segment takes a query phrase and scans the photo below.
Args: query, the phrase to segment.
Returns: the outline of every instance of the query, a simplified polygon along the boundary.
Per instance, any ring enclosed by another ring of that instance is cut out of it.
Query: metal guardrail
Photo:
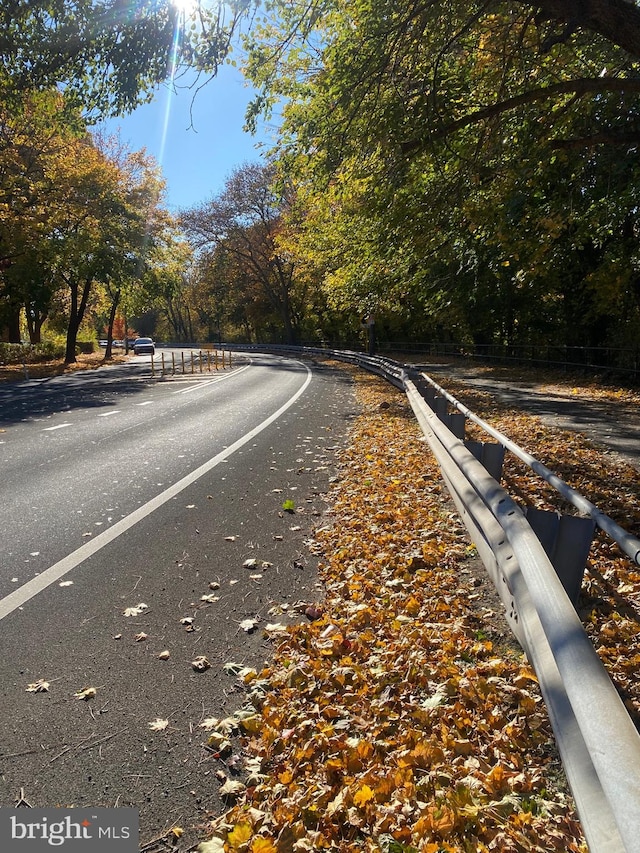
[[[302,355],[320,355],[350,362],[379,375],[405,391],[419,424],[439,464],[445,482],[483,562],[503,602],[507,620],[535,670],[549,714],[562,761],[591,853],[640,853],[640,737],[578,617],[574,607],[546,551],[524,513],[470,449],[447,425],[447,413],[418,389],[422,379],[465,418],[472,420],[525,462],[618,543],[637,564],[640,556],[640,543],[548,469],[472,413],[428,377],[389,359],[342,351],[313,348],[236,346],[234,348]]]

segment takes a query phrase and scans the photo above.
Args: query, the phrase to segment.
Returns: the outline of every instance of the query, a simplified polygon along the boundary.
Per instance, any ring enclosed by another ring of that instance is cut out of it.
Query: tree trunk
[[[72,364],[76,362],[76,352],[77,336],[87,305],[92,282],[92,278],[86,278],[83,284],[81,296],[80,293],[80,282],[73,280],[67,280],[70,289],[71,299],[67,336],[65,358],[65,364]]]
[[[11,304],[7,313],[7,330],[9,343],[13,343],[17,344],[21,343],[20,320],[20,306]]]
[[[104,360],[105,361],[111,360],[112,356],[113,329],[116,315],[121,296],[121,291],[118,289],[114,295],[110,311],[108,324],[107,337],[107,346],[105,351]]]

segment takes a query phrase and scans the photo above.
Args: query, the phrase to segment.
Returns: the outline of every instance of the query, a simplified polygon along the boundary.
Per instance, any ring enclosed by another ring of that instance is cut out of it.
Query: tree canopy
[[[350,0],[341,4],[320,0],[305,4],[275,3],[272,17],[254,29],[248,42],[248,74],[260,90],[249,118],[282,103],[283,122],[277,149],[281,167],[295,187],[296,207],[288,232],[288,248],[298,263],[315,267],[332,302],[347,311],[375,310],[384,317],[402,318],[408,334],[445,335],[458,340],[528,342],[543,334],[547,339],[596,344],[621,342],[627,318],[638,315],[637,198],[640,134],[638,108],[640,40],[627,37],[637,25],[638,7],[627,3],[547,4],[460,2],[446,4],[416,0]]]
[[[5,100],[14,93],[60,85],[81,105],[86,115],[119,115],[130,110],[141,100],[146,100],[158,85],[174,77],[181,67],[188,66],[213,73],[228,51],[231,37],[239,19],[248,13],[250,0],[229,4],[204,2],[195,4],[189,16],[170,0],[76,0],[11,0],[0,4],[0,66]]]

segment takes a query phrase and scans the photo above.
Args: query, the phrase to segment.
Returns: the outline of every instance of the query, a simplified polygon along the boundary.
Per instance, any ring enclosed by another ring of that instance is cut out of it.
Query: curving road
[[[12,806],[21,795],[33,805],[132,806],[140,809],[141,843],[146,843],[176,823],[188,829],[183,843],[196,836],[194,826],[209,810],[220,811],[218,772],[233,777],[237,759],[219,756],[206,745],[207,734],[199,725],[205,717],[225,717],[242,704],[244,694],[223,666],[230,661],[259,667],[270,652],[261,627],[267,623],[301,618],[292,605],[317,598],[315,566],[309,543],[326,510],[324,499],[355,405],[348,377],[332,368],[258,355],[218,374],[162,380],[151,377],[147,358],[134,359],[126,365],[0,387],[0,805]],[[212,667],[196,673],[190,663],[203,654]],[[97,690],[88,702],[74,696],[88,686]],[[49,691],[33,693],[26,689],[43,678]],[[148,724],[157,719],[168,720],[165,730],[153,731]],[[241,623],[249,617],[257,627],[248,634]],[[147,605],[136,615],[124,614],[141,603]],[[293,501],[294,513],[283,511],[283,501]],[[171,652],[168,661],[157,657],[164,650]]]

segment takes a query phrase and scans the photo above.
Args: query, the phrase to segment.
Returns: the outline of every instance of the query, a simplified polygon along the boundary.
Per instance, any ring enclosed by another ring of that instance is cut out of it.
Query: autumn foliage
[[[318,530],[311,546],[320,556],[326,599],[310,621],[280,633],[273,663],[261,673],[247,672],[243,677],[259,719],[247,741],[250,772],[244,797],[213,825],[213,838],[200,846],[203,853],[238,850],[262,853],[337,850],[347,853],[374,851],[586,851],[586,847],[558,760],[549,723],[535,677],[517,644],[496,626],[493,604],[478,595],[483,569],[448,500],[437,469],[402,396],[376,379],[359,377],[357,387],[363,411],[354,428],[351,446],[343,452],[340,481],[333,494],[334,523]],[[478,617],[486,614],[486,630]]]

